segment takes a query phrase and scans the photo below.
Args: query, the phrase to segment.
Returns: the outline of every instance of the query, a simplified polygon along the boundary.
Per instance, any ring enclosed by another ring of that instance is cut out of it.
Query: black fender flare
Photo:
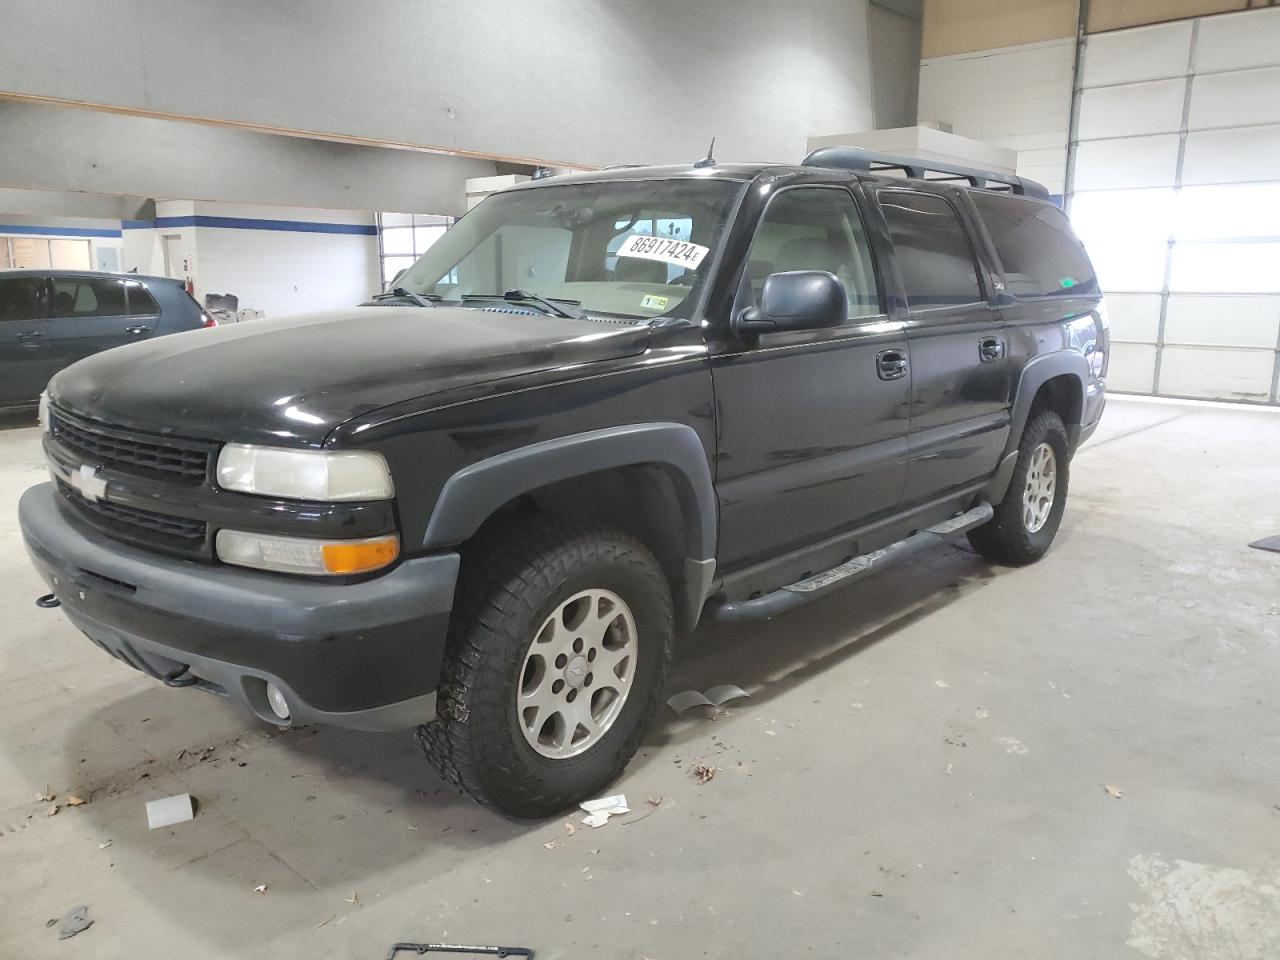
[[[1090,374],[1089,362],[1082,354],[1066,349],[1036,356],[1023,367],[1012,406],[1009,434],[999,467],[981,496],[992,503],[999,503],[1005,496],[1016,462],[1018,448],[1037,393],[1047,381],[1063,375],[1074,376],[1079,382],[1082,407]],[[1066,423],[1070,447],[1073,451],[1078,444],[1082,425],[1078,420]]]
[[[598,471],[628,466],[655,463],[670,468],[686,524],[684,596],[677,596],[677,622],[686,630],[695,625],[713,581],[718,527],[717,502],[705,447],[697,432],[686,423],[652,422],[605,428],[534,443],[472,463],[452,475],[442,489],[428,522],[423,544],[424,549],[442,549],[468,540],[497,509],[520,495],[549,484]]]

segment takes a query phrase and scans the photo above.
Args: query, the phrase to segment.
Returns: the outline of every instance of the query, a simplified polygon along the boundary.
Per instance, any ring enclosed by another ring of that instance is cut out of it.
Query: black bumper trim
[[[354,715],[377,710],[397,716],[396,705],[411,704],[402,715],[425,709],[438,681],[460,557],[451,552],[404,560],[386,574],[356,583],[321,583],[174,558],[125,545],[72,518],[61,509],[51,483],[28,489],[19,503],[20,524],[29,554],[72,622],[98,644],[141,670],[138,661],[152,665],[145,673],[189,663],[192,673],[263,714],[252,695],[260,680],[273,682],[290,696],[296,722],[323,722],[371,728]],[[386,720],[374,719],[376,729],[387,729]]]

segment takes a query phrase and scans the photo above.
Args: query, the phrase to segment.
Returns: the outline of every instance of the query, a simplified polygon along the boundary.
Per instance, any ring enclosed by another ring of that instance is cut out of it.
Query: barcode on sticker
[[[697,244],[672,238],[656,237],[636,234],[629,236],[617,252],[618,256],[650,260],[673,264],[695,270],[709,251],[707,247]]]

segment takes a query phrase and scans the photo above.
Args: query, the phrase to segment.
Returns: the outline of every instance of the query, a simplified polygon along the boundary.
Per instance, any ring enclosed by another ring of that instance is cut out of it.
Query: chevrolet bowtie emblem
[[[68,483],[89,501],[95,502],[106,497],[108,484],[106,480],[97,476],[96,468],[89,465],[81,465],[77,471],[71,472],[68,476]]]

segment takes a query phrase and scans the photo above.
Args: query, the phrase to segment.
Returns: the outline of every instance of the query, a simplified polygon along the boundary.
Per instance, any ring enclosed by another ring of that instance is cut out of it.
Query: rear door
[[[989,303],[990,292],[955,191],[884,188],[876,196],[891,237],[907,303],[907,331],[912,369],[910,449],[903,508],[920,504],[984,478],[996,469],[1009,432],[1010,373],[1006,330],[999,311]]]
[[[48,351],[48,361],[55,372],[91,354],[149,337],[159,316],[155,302],[138,281],[112,276],[71,276],[52,277],[51,315],[43,348]],[[145,309],[146,313],[133,315],[130,308],[130,300],[135,301],[135,309]]]
[[[37,273],[0,276],[0,405],[21,404],[36,400],[49,378],[47,355],[41,348],[46,334],[49,290],[47,276]]]

